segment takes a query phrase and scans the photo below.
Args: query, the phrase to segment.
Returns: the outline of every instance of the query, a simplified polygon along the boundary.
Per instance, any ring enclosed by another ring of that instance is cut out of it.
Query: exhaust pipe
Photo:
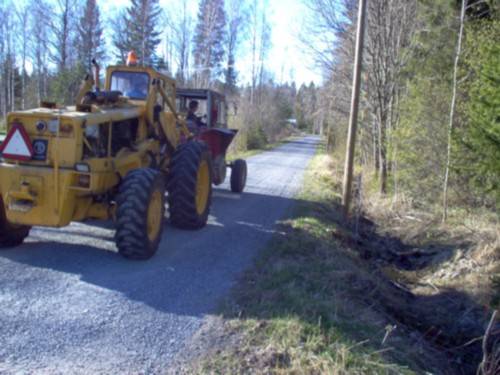
[[[95,89],[96,91],[100,91],[99,82],[99,66],[94,58],[93,60],[91,61],[94,68],[94,79]]]

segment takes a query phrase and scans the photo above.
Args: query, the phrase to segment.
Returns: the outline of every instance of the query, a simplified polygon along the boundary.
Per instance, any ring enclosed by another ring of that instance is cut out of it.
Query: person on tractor
[[[132,99],[137,99],[141,100],[147,98],[148,84],[148,79],[146,75],[140,74],[128,74],[128,80],[124,83],[125,87],[126,85],[124,95]]]
[[[196,115],[199,105],[198,101],[192,99],[189,103],[188,107],[188,111],[186,119],[189,127],[191,131],[195,130],[195,133],[198,133],[201,128],[206,128],[207,124],[202,121],[201,117]]]

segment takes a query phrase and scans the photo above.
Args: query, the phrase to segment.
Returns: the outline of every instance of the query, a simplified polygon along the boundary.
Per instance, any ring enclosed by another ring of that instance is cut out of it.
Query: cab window
[[[122,92],[123,95],[128,97],[131,99],[141,100],[145,100],[148,94],[149,82],[149,75],[146,73],[140,72],[116,71],[111,74],[111,85],[110,89]]]

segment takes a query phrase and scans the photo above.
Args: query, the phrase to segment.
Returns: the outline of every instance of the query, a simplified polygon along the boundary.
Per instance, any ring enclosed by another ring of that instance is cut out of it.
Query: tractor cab
[[[162,74],[151,68],[147,67],[120,65],[116,66],[111,66],[107,68],[106,73],[105,87],[106,91],[115,92],[119,92],[125,97],[132,101],[137,102],[136,104],[140,104],[148,99],[149,90],[153,81],[158,81],[167,94],[169,98],[173,103],[175,99],[175,81],[166,75]]]
[[[246,183],[247,167],[245,161],[240,159],[228,163],[226,160],[226,152],[238,130],[228,129],[227,118],[227,105],[224,95],[215,91],[207,89],[177,89],[176,94],[176,110],[185,117],[187,126],[197,139],[206,143],[209,149],[212,161],[212,168],[213,184],[219,185],[225,182],[227,167],[231,168],[231,190],[234,192],[242,192]]]
[[[227,107],[224,95],[212,90],[204,89],[177,89],[176,96],[177,98],[176,103],[178,112],[187,115],[191,103],[197,102],[198,106],[196,116],[200,117],[207,128],[220,128],[227,129]]]

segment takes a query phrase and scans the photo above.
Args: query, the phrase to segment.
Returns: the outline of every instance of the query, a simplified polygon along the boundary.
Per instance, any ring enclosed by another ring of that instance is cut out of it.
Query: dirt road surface
[[[125,260],[118,255],[113,241],[113,229],[108,223],[76,223],[62,229],[34,228],[23,246],[0,251],[0,373],[48,373],[52,374],[93,373],[160,373],[169,367],[188,341],[202,325],[205,318],[215,311],[218,301],[227,294],[235,280],[272,236],[276,222],[286,216],[293,204],[293,198],[300,188],[304,171],[314,153],[319,138],[305,137],[248,159],[249,174],[246,191],[242,194],[232,194],[226,184],[215,189],[209,225],[199,231],[183,231],[166,224],[159,251],[152,259],[142,262]]]

